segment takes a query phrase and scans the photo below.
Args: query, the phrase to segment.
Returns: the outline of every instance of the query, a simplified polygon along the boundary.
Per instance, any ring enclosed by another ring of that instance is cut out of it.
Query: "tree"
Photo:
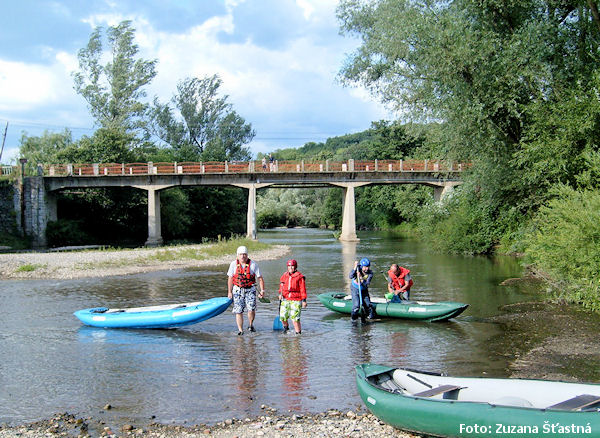
[[[243,146],[254,138],[255,133],[250,124],[234,111],[231,104],[227,102],[228,96],[218,96],[222,80],[216,75],[201,79],[197,78],[188,78],[179,82],[176,93],[171,100],[173,107],[169,104],[161,104],[156,97],[152,111],[153,126],[152,133],[163,142],[174,149],[176,157],[179,161],[195,160],[200,159],[217,161],[250,159],[250,151]]]
[[[92,115],[99,126],[105,129],[121,133],[125,136],[135,132],[137,141],[145,124],[144,116],[149,104],[142,102],[146,94],[144,87],[150,83],[156,74],[155,67],[157,60],[150,61],[137,58],[138,47],[134,42],[135,30],[129,21],[123,21],[119,25],[108,27],[106,32],[111,59],[107,64],[101,65],[104,49],[102,42],[102,27],[96,28],[91,35],[87,46],[78,52],[79,71],[73,73],[75,89],[87,102]]]
[[[21,142],[19,156],[29,159],[27,165],[30,171],[34,169],[39,164],[51,164],[64,162],[62,156],[65,150],[73,146],[72,132],[66,128],[62,133],[53,133],[46,131],[40,136],[30,136],[25,133],[22,134],[20,141]]]
[[[386,104],[403,111],[407,118],[427,123],[438,147],[449,158],[473,160],[473,171],[467,176],[469,184],[456,195],[465,198],[447,205],[449,213],[468,219],[473,227],[465,227],[461,249],[472,245],[478,252],[491,250],[499,236],[520,226],[552,194],[547,188],[562,181],[576,182],[575,174],[586,172],[583,155],[598,149],[593,133],[598,119],[595,103],[598,89],[595,79],[599,61],[600,27],[595,1],[513,0],[437,0],[422,2],[406,0],[342,0],[338,9],[342,31],[362,38],[361,46],[350,56],[339,74],[347,85],[359,84],[367,87]],[[473,229],[482,229],[477,242],[470,243]]]

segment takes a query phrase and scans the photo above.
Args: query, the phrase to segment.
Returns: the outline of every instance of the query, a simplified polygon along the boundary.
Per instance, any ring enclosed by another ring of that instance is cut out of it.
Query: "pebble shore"
[[[272,437],[276,438],[303,437],[317,437],[336,438],[340,437],[361,438],[412,438],[422,436],[400,431],[382,422],[371,414],[358,411],[343,412],[332,410],[317,414],[295,414],[287,416],[277,415],[274,409],[265,407],[266,415],[241,420],[231,419],[210,426],[206,425],[183,426],[152,423],[146,426],[137,426],[133,424],[125,424],[112,428],[91,419],[81,419],[67,413],[59,414],[50,419],[16,427],[0,426],[0,438],[9,438],[24,437],[28,438],[69,437],[137,437],[160,438],[185,438],[200,437],[229,438]]]
[[[235,254],[199,260],[184,257],[186,252],[203,250],[210,246],[209,244],[200,244],[196,245],[184,245],[173,247],[143,248],[128,250],[94,250],[62,252],[36,252],[4,253],[0,254],[0,279],[70,279],[92,277],[102,277],[134,274],[155,271],[204,267],[229,264],[235,258]],[[257,261],[275,259],[283,256],[289,252],[290,248],[285,245],[276,245],[269,249],[252,253],[252,259]],[[154,257],[162,251],[180,252],[183,255],[175,260],[160,260]]]

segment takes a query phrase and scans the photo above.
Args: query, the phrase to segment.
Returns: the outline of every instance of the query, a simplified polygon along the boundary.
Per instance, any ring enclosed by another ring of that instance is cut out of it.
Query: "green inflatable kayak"
[[[592,384],[520,379],[450,377],[373,364],[363,364],[355,367],[358,391],[367,408],[381,420],[397,428],[422,434],[452,437],[495,437],[499,436],[524,437],[600,437],[600,385]]]
[[[468,304],[453,302],[428,302],[408,301],[401,303],[395,303],[389,302],[384,298],[372,297],[371,302],[376,306],[375,310],[378,317],[387,317],[416,320],[429,321],[444,321],[460,314],[468,307]],[[329,292],[318,295],[319,299],[324,306],[333,311],[350,314],[352,310],[352,301],[351,296],[344,293],[334,292]]]

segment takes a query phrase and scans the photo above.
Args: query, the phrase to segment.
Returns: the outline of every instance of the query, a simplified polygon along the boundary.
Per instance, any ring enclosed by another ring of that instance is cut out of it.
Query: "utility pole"
[[[6,135],[7,135],[8,121],[7,121],[4,133],[2,144],[2,146],[0,150],[0,162],[1,164],[1,159],[5,143]]]

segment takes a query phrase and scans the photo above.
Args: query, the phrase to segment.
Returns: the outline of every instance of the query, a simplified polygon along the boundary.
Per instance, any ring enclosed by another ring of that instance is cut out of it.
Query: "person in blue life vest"
[[[253,322],[255,318],[256,304],[256,282],[258,281],[261,289],[257,297],[262,298],[265,292],[264,280],[256,263],[248,258],[248,249],[244,246],[237,247],[237,255],[236,260],[232,261],[227,272],[228,278],[228,298],[233,300],[233,308],[232,312],[235,316],[238,329],[238,335],[243,335],[243,328],[244,320],[243,313],[247,308],[248,316],[249,331],[254,332]]]
[[[375,312],[374,305],[371,303],[368,288],[373,277],[373,273],[370,267],[370,260],[367,258],[363,258],[359,261],[355,261],[353,270],[349,273],[349,278],[352,279],[351,286],[351,292],[353,304],[351,315],[353,321],[357,319],[360,314],[362,322],[364,322],[364,315],[362,315],[360,311],[361,305],[364,307],[364,311],[368,313],[368,318],[371,319],[375,318]],[[362,304],[360,301],[360,297],[362,297]]]

